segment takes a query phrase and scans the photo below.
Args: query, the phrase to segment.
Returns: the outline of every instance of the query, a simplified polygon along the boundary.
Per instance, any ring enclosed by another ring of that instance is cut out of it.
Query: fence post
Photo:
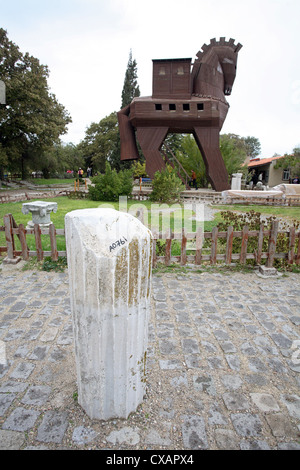
[[[53,261],[57,261],[58,259],[58,255],[56,237],[56,230],[54,224],[52,223],[49,227],[49,232],[51,248],[51,258]]]
[[[248,236],[249,228],[246,224],[243,228],[242,233],[241,254],[240,252],[240,264],[245,264],[246,262],[247,254]]]
[[[197,231],[196,236],[196,247],[195,260],[195,264],[200,265],[201,263],[202,254],[202,250],[204,238],[203,228],[200,226]]]
[[[293,264],[294,258],[294,254],[296,235],[296,231],[295,227],[290,227],[289,232],[289,243],[288,260],[288,264]]]
[[[229,226],[227,230],[227,236],[226,249],[225,264],[230,264],[231,262],[232,255],[233,237],[233,227],[231,226]]]
[[[211,259],[210,261],[212,265],[216,264],[217,249],[218,235],[218,229],[215,225],[212,230],[212,234],[211,251]]]
[[[23,224],[19,224],[19,237],[21,245],[22,253],[23,260],[26,260],[26,262],[29,258],[29,251],[26,240],[26,230]]]
[[[181,265],[185,265],[187,261],[186,248],[187,241],[185,229],[183,227],[182,231],[182,235],[181,250]]]
[[[41,230],[39,224],[35,224],[34,227],[35,242],[36,246],[37,258],[38,261],[42,261],[43,259],[43,254],[41,238]]]
[[[300,263],[300,232],[299,230],[298,237],[298,245],[296,257],[295,262],[295,264],[299,265]]]
[[[12,214],[5,214],[3,220],[4,218],[5,233],[7,250],[7,254],[6,258],[2,261],[6,264],[14,264],[18,263],[21,259],[19,256],[15,257],[14,255],[15,249],[15,245],[13,231],[12,232],[13,226],[13,219]]]
[[[165,264],[167,267],[170,263],[171,253],[172,236],[172,232],[170,228],[168,234],[166,234],[166,238],[165,255]]]
[[[275,256],[276,247],[277,239],[278,234],[279,220],[273,220],[271,224],[271,229],[270,233],[268,251],[268,255],[266,263],[266,267],[269,268],[273,267],[274,260]]]
[[[263,246],[264,230],[264,228],[263,224],[260,224],[260,228],[258,238],[258,246],[256,254],[256,260],[255,258],[256,264],[260,264],[261,263],[261,259]]]

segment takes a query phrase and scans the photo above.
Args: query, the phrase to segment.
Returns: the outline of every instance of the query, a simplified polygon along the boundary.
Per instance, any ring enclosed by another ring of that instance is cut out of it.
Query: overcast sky
[[[204,43],[209,43],[211,38],[233,38],[244,46],[239,53],[236,80],[231,94],[228,98],[230,108],[221,133],[234,133],[244,137],[253,136],[258,138],[262,147],[261,157],[266,158],[278,154],[290,153],[300,142],[300,38],[299,34],[300,0],[87,0],[0,0],[0,26],[7,31],[9,39],[19,46],[22,53],[28,52],[50,68],[50,77],[48,82],[52,92],[71,115],[73,123],[69,125],[69,133],[62,137],[63,142],[79,143],[84,137],[86,128],[93,122],[98,122],[112,112],[120,110],[121,96],[130,49],[137,64],[139,85],[142,97],[152,95],[152,59],[167,58],[194,58]]]

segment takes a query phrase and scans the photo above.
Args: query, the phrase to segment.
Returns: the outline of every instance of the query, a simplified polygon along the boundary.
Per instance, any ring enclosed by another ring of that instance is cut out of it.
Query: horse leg
[[[120,146],[121,160],[131,160],[139,158],[138,150],[136,144],[134,128],[131,124],[129,119],[130,105],[120,110],[117,114],[119,126],[120,140]]]
[[[168,132],[168,127],[138,127],[136,133],[137,139],[140,145],[143,154],[146,160],[146,170],[149,177],[153,179],[155,172],[165,169],[165,163],[160,152],[161,146]]]
[[[219,146],[219,128],[194,127],[194,136],[203,158],[205,165],[208,178],[213,188],[217,191],[221,191],[231,189],[228,180],[228,175],[222,155]]]

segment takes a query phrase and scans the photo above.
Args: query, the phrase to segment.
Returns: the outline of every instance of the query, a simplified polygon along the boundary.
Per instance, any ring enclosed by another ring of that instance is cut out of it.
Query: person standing
[[[194,170],[193,169],[191,175],[192,179],[192,183],[193,187],[197,190],[198,189],[197,187],[196,174]]]

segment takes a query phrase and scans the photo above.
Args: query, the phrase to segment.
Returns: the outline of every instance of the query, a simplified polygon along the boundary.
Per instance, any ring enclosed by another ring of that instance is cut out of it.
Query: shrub
[[[174,170],[167,169],[160,171],[156,172],[153,180],[152,185],[153,190],[150,196],[151,201],[166,203],[172,202],[178,200],[181,192],[186,188],[180,179],[176,174]]]
[[[223,221],[218,224],[218,231],[226,231],[230,225],[233,227],[234,231],[241,231],[245,225],[248,225],[250,231],[257,231],[260,229],[260,225],[263,225],[265,230],[270,229],[272,221],[276,220],[276,216],[262,216],[262,214],[251,209],[249,212],[243,213],[237,213],[230,211],[221,211],[221,214]],[[289,247],[289,238],[286,233],[289,229],[289,224],[285,221],[281,220],[281,225],[280,230],[284,233],[278,233],[276,247],[276,252],[288,253]],[[258,236],[248,237],[248,251],[253,253],[256,251],[258,243]],[[286,259],[278,258],[274,260],[274,267],[287,269],[289,267]],[[240,253],[242,240],[241,237],[235,237],[233,243],[233,253]],[[269,240],[268,237],[264,237],[262,251],[267,253]],[[292,224],[298,231],[300,224],[297,220],[293,220]],[[226,243],[226,239],[220,239],[218,243],[225,245]],[[255,264],[255,260],[247,260],[247,264]]]
[[[89,198],[93,200],[100,201],[118,201],[120,195],[126,196],[130,196],[132,191],[133,184],[132,179],[132,174],[131,170],[124,170],[117,173],[116,169],[111,169],[110,165],[107,161],[106,166],[105,173],[97,176],[92,179],[94,186],[90,185],[89,188]]]

